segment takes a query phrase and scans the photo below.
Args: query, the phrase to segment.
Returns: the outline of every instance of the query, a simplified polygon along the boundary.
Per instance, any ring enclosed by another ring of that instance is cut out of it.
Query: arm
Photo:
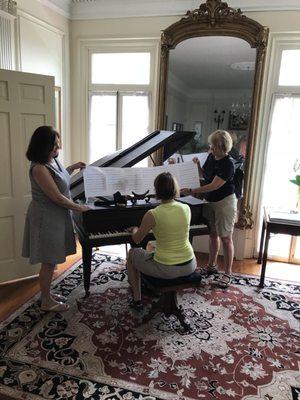
[[[81,170],[82,169],[86,167],[86,164],[82,162],[78,162],[78,163],[73,164],[67,167],[66,169],[68,172],[70,176],[74,171],[74,170],[79,169]]]
[[[75,203],[60,193],[56,184],[47,168],[43,165],[35,165],[32,170],[32,174],[34,179],[46,196],[56,204],[61,207],[77,211],[85,211],[89,210],[89,207]]]
[[[155,220],[152,214],[153,213],[147,212],[144,216],[141,223],[140,227],[134,227],[132,231],[132,238],[135,243],[139,244],[145,237],[155,225]]]
[[[204,193],[211,192],[218,189],[225,184],[226,181],[221,178],[217,176],[215,176],[215,177],[211,183],[203,186],[198,187],[200,188],[191,189],[187,188],[183,188],[180,190],[180,194],[185,196],[186,195],[194,195]]]
[[[212,182],[208,184],[195,189],[190,189],[190,194],[192,195],[202,193],[210,192],[214,191],[218,189],[226,183],[226,181],[221,178],[217,176],[215,176]]]
[[[198,158],[199,157],[194,157],[193,160],[194,163],[197,164],[199,176],[200,180],[203,179],[204,175],[204,172],[200,164],[200,162]]]

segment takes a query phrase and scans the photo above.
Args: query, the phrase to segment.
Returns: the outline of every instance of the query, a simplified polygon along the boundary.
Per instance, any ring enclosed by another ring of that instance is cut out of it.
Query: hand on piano
[[[86,167],[86,164],[85,163],[80,161],[81,162],[78,162],[72,165],[73,171],[77,169],[80,169],[81,170]]]
[[[71,165],[66,168],[69,174],[71,175],[75,170],[79,169],[81,170],[86,167],[86,164],[83,162],[78,162],[76,163]]]
[[[191,195],[191,189],[189,188],[183,188],[181,189],[180,190],[180,196],[186,196]]]
[[[91,210],[91,208],[89,206],[82,204],[78,206],[80,207],[79,208],[78,211],[83,212],[85,212]]]
[[[128,232],[134,234],[138,229],[138,227],[134,226],[130,227],[129,227],[125,230]]]

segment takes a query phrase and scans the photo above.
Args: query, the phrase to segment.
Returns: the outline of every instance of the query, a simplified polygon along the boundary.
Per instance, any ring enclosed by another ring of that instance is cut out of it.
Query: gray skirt
[[[54,265],[65,262],[67,255],[76,253],[76,246],[71,213],[69,210],[50,203],[48,204],[42,204],[32,201],[29,207],[26,218],[24,231],[23,242],[22,256],[29,259],[30,264],[45,263]]]
[[[169,279],[173,279],[189,275],[195,271],[197,263],[195,257],[191,260],[186,263],[179,265],[168,265],[162,264],[154,260],[154,253],[145,250],[141,248],[134,248],[132,252],[133,266],[138,270],[146,275],[151,276],[156,278]]]

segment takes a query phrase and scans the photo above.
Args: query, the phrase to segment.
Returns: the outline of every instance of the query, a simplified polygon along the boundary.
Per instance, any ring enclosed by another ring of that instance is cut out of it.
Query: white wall
[[[71,158],[70,143],[70,77],[69,54],[69,20],[65,17],[53,11],[36,0],[20,0],[18,3],[18,17],[17,21],[18,43],[18,68],[20,71],[55,76],[55,85],[61,88],[61,95],[62,118],[61,131],[63,148],[60,157],[64,163],[68,164]]]

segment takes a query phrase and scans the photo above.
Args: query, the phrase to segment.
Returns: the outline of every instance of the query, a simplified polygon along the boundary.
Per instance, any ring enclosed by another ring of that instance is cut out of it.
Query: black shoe
[[[132,299],[129,304],[129,306],[137,311],[143,311],[143,305],[141,300],[136,301]]]
[[[205,277],[209,277],[210,276],[218,273],[218,269],[216,265],[212,266],[213,265],[208,265],[205,267],[200,269],[200,273]]]

